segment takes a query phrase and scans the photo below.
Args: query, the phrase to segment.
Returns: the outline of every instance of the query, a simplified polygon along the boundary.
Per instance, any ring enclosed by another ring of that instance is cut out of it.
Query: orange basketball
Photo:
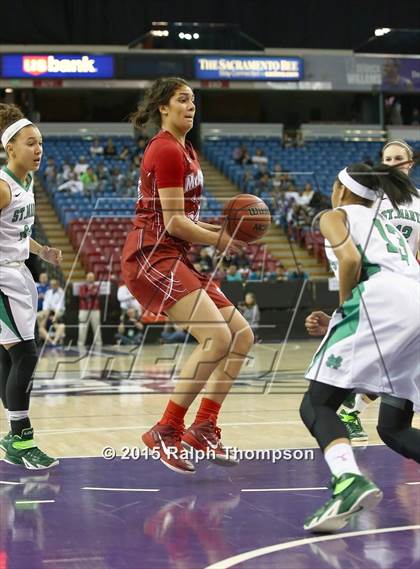
[[[239,194],[230,200],[225,206],[223,211],[227,232],[234,238],[249,243],[257,240],[263,236],[270,227],[271,217],[268,206],[259,197],[249,194]]]

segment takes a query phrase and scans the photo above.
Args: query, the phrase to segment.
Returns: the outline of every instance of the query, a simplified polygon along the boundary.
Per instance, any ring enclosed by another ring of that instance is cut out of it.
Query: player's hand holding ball
[[[237,239],[234,239],[228,232],[224,230],[220,230],[217,244],[216,245],[217,250],[224,254],[232,254],[237,253],[242,250],[246,247],[246,243]]]

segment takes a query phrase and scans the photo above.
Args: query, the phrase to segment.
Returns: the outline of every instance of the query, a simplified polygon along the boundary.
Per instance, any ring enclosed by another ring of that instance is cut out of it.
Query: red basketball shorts
[[[232,306],[232,304],[222,292],[219,287],[211,278],[196,271],[184,252],[171,245],[162,244],[156,247],[150,246],[138,249],[138,232],[134,230],[129,233],[123,249],[121,265],[123,277],[126,285],[132,294],[144,308],[156,314],[164,313],[173,305],[185,296],[198,289],[204,289],[218,308],[222,308]]]

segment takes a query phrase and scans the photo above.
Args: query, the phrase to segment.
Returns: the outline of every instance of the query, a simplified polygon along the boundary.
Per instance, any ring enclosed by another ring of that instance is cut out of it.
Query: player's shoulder
[[[9,184],[5,179],[0,177],[0,203],[6,204],[6,202],[10,202],[11,196],[11,188]],[[5,205],[2,206],[5,207]]]

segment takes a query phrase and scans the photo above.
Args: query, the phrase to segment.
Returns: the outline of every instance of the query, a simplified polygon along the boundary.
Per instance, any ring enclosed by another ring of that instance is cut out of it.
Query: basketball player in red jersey
[[[193,90],[182,78],[166,78],[155,81],[131,119],[138,129],[151,120],[161,129],[148,144],[141,165],[138,199],[134,227],[128,235],[122,254],[122,272],[127,287],[143,307],[157,314],[164,313],[173,321],[184,327],[197,341],[198,345],[182,367],[175,387],[160,421],[141,437],[148,448],[159,450],[161,461],[172,470],[182,473],[195,473],[195,468],[182,451],[186,447],[207,452],[220,464],[230,465],[236,463],[221,442],[221,432],[217,425],[218,412],[253,344],[253,333],[246,321],[212,280],[196,271],[186,256],[192,243],[215,246],[221,253],[236,252],[246,245],[233,239],[220,227],[199,221],[200,200],[203,184],[203,177],[195,150],[185,137],[193,125],[195,110]],[[193,424],[185,431],[184,418],[191,404],[205,386],[205,392]]]

